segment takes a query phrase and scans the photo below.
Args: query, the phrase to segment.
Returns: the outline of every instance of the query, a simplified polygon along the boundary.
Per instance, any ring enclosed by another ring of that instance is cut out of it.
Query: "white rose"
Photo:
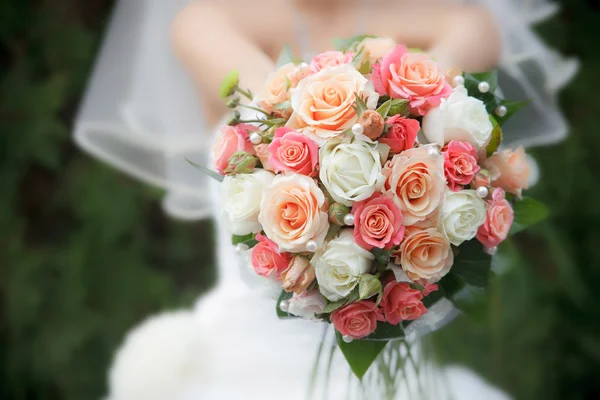
[[[262,197],[263,189],[271,184],[275,175],[270,172],[258,169],[251,174],[240,174],[233,176],[226,176],[220,186],[222,206],[221,213],[225,224],[234,235],[244,235],[258,232],[262,229],[258,219]]]
[[[362,98],[370,109],[375,109],[379,95],[375,91],[371,82],[360,73],[351,65],[343,65],[335,67],[327,67],[315,74],[301,80],[296,88],[290,90],[293,113],[286,126],[299,130],[310,137],[321,145],[328,139],[332,138],[349,129],[357,122],[358,118],[355,107],[356,93]]]
[[[320,178],[334,200],[347,206],[351,206],[353,202],[364,200],[370,197],[383,182],[381,155],[376,147],[362,141],[356,140],[352,143],[342,143],[338,141],[332,141],[320,149],[319,155],[320,161]]]
[[[326,246],[324,251],[316,253],[311,262],[315,269],[320,292],[331,301],[337,301],[349,295],[358,283],[361,276],[369,271],[374,258],[373,254],[359,246],[354,240],[352,229],[343,229],[338,238],[331,240]]]
[[[485,222],[486,216],[486,207],[485,203],[474,190],[462,190],[457,192],[447,191],[445,195],[445,200],[442,208],[441,221],[445,232],[448,238],[453,245],[458,246],[465,241],[473,239],[475,237],[479,227]]]
[[[440,106],[432,110],[423,118],[422,125],[423,134],[429,142],[443,145],[453,140],[465,141],[470,143],[478,150],[482,148],[488,141],[493,129],[488,113],[483,102],[473,97],[469,97],[464,86],[456,86],[453,92],[447,100],[442,102]]]
[[[309,320],[315,319],[315,314],[321,314],[327,302],[320,292],[316,289],[314,289],[309,292],[304,293],[300,295],[296,294],[289,300],[289,307],[288,311],[289,313],[303,318]]]

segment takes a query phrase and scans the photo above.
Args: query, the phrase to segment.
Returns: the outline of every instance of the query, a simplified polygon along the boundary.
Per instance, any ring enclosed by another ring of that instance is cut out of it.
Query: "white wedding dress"
[[[351,373],[340,351],[334,351],[333,333],[323,324],[296,319],[280,321],[275,314],[275,293],[270,285],[253,274],[234,252],[228,235],[221,224],[217,224],[218,283],[210,292],[201,296],[193,309],[154,316],[131,331],[116,355],[109,377],[109,400],[274,399],[317,399],[380,398],[377,385],[366,379],[362,388]],[[188,164],[186,158],[206,164],[209,140],[198,133],[206,130],[190,80],[169,51],[168,26],[175,14],[188,0],[121,0],[118,5],[76,126],[75,138],[84,149],[132,175],[168,190],[164,205],[167,212],[176,217],[195,220],[218,214],[218,186]],[[524,12],[506,17],[508,1],[482,0],[494,10],[505,34],[505,53],[503,57],[503,70],[507,77],[505,92],[524,93],[536,100],[528,117],[528,131],[505,135],[511,143],[540,144],[558,140],[566,135],[566,124],[555,108],[553,93],[574,74],[575,64],[544,47],[529,31],[524,16],[529,15],[532,20],[546,15],[549,11],[533,16]],[[423,378],[424,390],[416,390],[418,379],[410,368],[392,398],[507,399],[506,395],[485,383],[470,371],[458,367],[441,369],[426,363],[428,373]],[[532,85],[528,78],[534,67],[543,72],[547,80]],[[546,10],[546,2],[529,2],[532,10]]]

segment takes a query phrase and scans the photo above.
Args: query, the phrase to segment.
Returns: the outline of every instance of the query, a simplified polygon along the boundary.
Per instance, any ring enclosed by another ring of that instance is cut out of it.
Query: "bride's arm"
[[[246,36],[242,34],[230,18],[215,5],[201,2],[193,2],[179,13],[173,24],[173,43],[178,54],[192,75],[197,87],[201,89],[201,94],[207,114],[208,123],[215,123],[225,110],[224,103],[218,100],[218,91],[222,80],[232,70],[238,70],[240,75],[240,85],[245,89],[250,89],[255,93],[264,83],[269,73],[273,70],[274,64],[264,52]]]

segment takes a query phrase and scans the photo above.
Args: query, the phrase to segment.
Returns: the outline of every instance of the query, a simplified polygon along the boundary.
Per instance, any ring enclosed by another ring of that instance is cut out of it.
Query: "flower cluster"
[[[484,101],[486,97],[496,98],[483,83],[481,90],[468,90],[466,80],[473,77],[459,74],[450,81],[441,65],[424,52],[410,50],[388,38],[367,37],[356,41],[345,50],[322,53],[308,63],[289,62],[277,67],[256,97],[238,87],[237,79],[229,80],[224,91],[232,108],[246,107],[260,115],[257,119],[244,120],[238,111],[223,130],[214,148],[215,167],[222,176],[222,212],[238,246],[251,252],[252,267],[257,274],[279,282],[283,291],[280,310],[303,318],[328,320],[346,340],[368,338],[383,324],[399,326],[427,314],[427,299],[441,291],[441,281],[452,270],[464,242],[479,240],[481,251],[493,249],[507,237],[514,219],[513,204],[528,185],[528,166],[523,149],[498,151],[505,106]],[[235,93],[246,95],[253,103],[245,105]]]

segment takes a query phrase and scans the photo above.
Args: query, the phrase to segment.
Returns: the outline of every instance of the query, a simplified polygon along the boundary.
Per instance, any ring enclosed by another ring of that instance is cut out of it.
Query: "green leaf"
[[[408,116],[410,112],[409,101],[404,99],[394,99],[392,100],[391,101],[390,108],[388,111],[387,116],[390,117],[396,115]]]
[[[388,100],[379,107],[376,111],[384,118],[387,116],[390,110],[392,104],[392,100]]]
[[[281,302],[285,300],[289,300],[293,295],[293,293],[282,290],[276,304],[276,313],[278,317],[283,319],[288,318],[295,318],[297,317],[293,315],[283,311],[280,307]]]
[[[357,117],[361,118],[360,117],[364,112],[368,110],[368,108],[366,104],[363,100],[359,95],[358,93],[355,93],[356,102],[355,105],[357,113]]]
[[[491,256],[484,252],[482,244],[473,239],[462,244],[459,248],[459,253],[455,258],[451,271],[466,283],[478,287],[487,287],[489,279],[491,264]]]
[[[372,38],[377,37],[373,35],[369,35],[363,34],[365,35],[357,35],[352,37],[346,38],[336,38],[332,39],[332,43],[335,49],[339,51],[345,52],[358,45],[360,42],[366,38]]]
[[[342,228],[341,226],[333,224],[330,224],[326,237],[326,240],[331,240],[338,236],[339,233]]]
[[[529,197],[524,197],[520,200],[517,200],[513,205],[514,217],[514,221],[509,234],[514,234],[519,232],[546,219],[549,214],[549,208],[542,203]]]
[[[336,336],[339,348],[346,359],[351,369],[356,376],[361,379],[378,356],[385,347],[387,343],[386,341],[355,340],[349,343],[344,342],[340,333],[336,331]]]
[[[361,341],[386,341],[405,338],[405,331],[401,322],[395,325],[385,322],[378,322],[376,330],[372,334],[367,337],[360,340]]]
[[[278,59],[276,64],[276,68],[278,68],[286,64],[295,62],[295,60],[292,49],[291,48],[287,43],[283,48]]]
[[[489,117],[491,122],[493,126],[493,130],[491,134],[490,142],[486,148],[486,155],[489,157],[498,149],[502,141],[503,137],[502,131],[500,126],[494,117],[491,114]]]
[[[373,248],[370,252],[374,255],[377,262],[380,266],[387,266],[392,250],[393,249],[385,250],[386,249]]]
[[[322,313],[325,314],[330,313],[340,308],[346,304],[348,300],[344,299],[343,299],[338,301],[328,303],[323,309]]]
[[[496,116],[496,118],[500,126],[501,126],[508,120],[517,112],[522,108],[529,104],[531,100],[518,101],[500,100],[499,105],[506,107],[507,111],[506,115],[502,117]]]
[[[215,171],[208,168],[195,163],[186,158],[186,161],[190,164],[197,169],[201,171],[210,177],[218,181],[218,182],[222,182],[224,178],[224,176]]]
[[[234,70],[229,73],[226,76],[223,80],[220,87],[219,93],[221,98],[225,99],[230,96],[234,94],[237,87],[239,83],[239,74],[237,70]]]
[[[366,75],[370,73],[372,69],[372,66],[370,60],[368,60],[364,62],[357,68],[358,72],[364,75]]]
[[[254,247],[258,242],[255,238],[255,234],[249,233],[251,234],[243,235],[232,235],[232,244],[235,245],[240,244],[244,244],[248,246],[250,248]]]

